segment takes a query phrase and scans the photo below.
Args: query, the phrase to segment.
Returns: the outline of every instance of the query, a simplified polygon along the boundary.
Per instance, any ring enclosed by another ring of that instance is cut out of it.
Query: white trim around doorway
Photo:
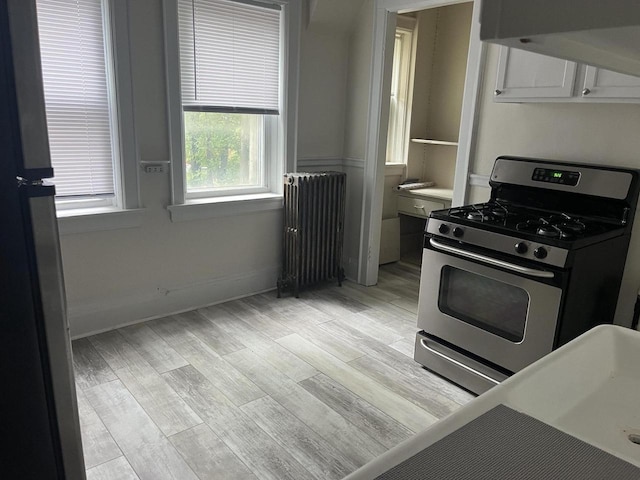
[[[374,0],[374,15],[371,78],[369,94],[369,110],[363,184],[363,210],[360,240],[360,253],[358,273],[358,282],[365,285],[373,285],[377,283],[384,184],[384,173],[386,150],[386,128],[389,112],[388,92],[390,88],[393,43],[396,21],[396,14],[461,3],[465,3],[470,0]],[[479,40],[479,28],[480,0],[472,0],[474,4],[460,127],[452,205],[463,205],[466,200],[471,156],[475,139],[475,129],[477,122],[477,107],[482,78],[485,53],[486,48]]]

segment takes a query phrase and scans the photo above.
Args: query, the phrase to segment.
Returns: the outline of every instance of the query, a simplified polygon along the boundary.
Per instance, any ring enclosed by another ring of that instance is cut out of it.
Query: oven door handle
[[[522,274],[540,278],[554,278],[555,274],[552,272],[525,267],[472,252],[467,251],[462,249],[443,244],[432,238],[430,240],[430,245],[435,249],[462,256],[463,257],[475,260],[494,266],[496,266]]]

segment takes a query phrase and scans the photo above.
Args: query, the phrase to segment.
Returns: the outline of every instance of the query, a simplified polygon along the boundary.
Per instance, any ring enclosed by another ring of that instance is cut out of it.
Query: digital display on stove
[[[557,170],[541,168],[536,168],[533,173],[532,180],[541,182],[554,183],[571,186],[576,186],[580,177],[580,173],[573,171]]]

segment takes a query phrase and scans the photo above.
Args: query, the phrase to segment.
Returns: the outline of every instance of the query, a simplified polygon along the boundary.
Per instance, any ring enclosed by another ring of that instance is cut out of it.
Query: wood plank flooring
[[[262,294],[81,339],[73,342],[75,374],[88,480],[239,479],[339,479],[471,400],[474,396],[420,367],[412,360],[417,308],[419,267],[399,262],[381,267],[378,285],[368,288],[346,281],[342,288],[330,285],[303,292],[300,298],[276,298],[274,293]]]

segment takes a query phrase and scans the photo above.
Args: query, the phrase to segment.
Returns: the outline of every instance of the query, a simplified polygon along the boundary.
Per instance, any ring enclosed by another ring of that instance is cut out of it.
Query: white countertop
[[[453,190],[451,189],[435,187],[429,187],[425,188],[410,190],[402,190],[397,193],[407,196],[414,196],[435,198],[447,200],[451,200],[453,196]]]
[[[533,417],[635,465],[640,466],[640,446],[628,440],[629,433],[640,433],[640,332],[617,326],[603,325],[595,328],[526,368],[435,424],[365,465],[344,480],[367,480],[372,479],[412,456],[496,406],[502,404]]]

